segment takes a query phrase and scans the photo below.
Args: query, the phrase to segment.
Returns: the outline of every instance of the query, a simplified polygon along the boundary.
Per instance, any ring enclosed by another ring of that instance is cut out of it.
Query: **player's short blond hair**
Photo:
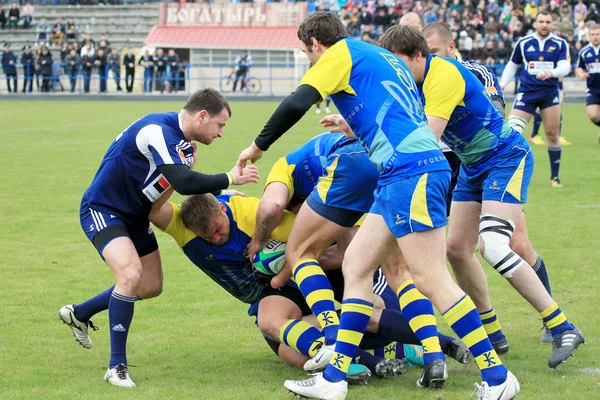
[[[421,31],[422,35],[426,38],[433,34],[437,34],[440,40],[447,45],[454,40],[452,33],[449,27],[444,23],[438,22],[434,22],[426,25]]]
[[[219,202],[213,194],[207,193],[209,194],[193,195],[186,198],[181,205],[181,215],[182,221],[186,228],[190,230],[199,236],[203,236],[208,231],[211,219],[221,213],[221,207]]]

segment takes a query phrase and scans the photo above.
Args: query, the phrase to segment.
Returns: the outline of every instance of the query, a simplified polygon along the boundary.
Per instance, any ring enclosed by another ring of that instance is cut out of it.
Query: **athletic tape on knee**
[[[510,126],[521,134],[524,131],[527,124],[527,121],[522,118],[514,116],[509,116],[508,121],[509,126]]]
[[[488,213],[480,215],[480,238],[484,245],[483,258],[499,273],[506,278],[511,278],[514,272],[524,263],[523,259],[510,248],[510,241],[514,231],[515,225],[512,221],[503,219]]]

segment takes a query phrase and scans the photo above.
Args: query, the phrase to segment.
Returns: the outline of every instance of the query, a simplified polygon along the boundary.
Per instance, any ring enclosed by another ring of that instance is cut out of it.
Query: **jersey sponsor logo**
[[[170,183],[166,180],[162,174],[161,174],[144,188],[142,190],[145,196],[153,203],[170,187]]]
[[[503,190],[498,186],[497,181],[494,180],[490,186],[489,187],[490,190]]]
[[[188,149],[192,148],[192,146],[190,142],[183,140],[181,140],[175,147],[178,154],[183,164],[187,165],[190,168],[193,163],[193,152],[189,154],[186,155],[184,150],[188,150]]]
[[[401,216],[398,214],[396,214],[395,217],[396,219],[395,224],[397,225],[402,224],[406,222],[406,219]]]

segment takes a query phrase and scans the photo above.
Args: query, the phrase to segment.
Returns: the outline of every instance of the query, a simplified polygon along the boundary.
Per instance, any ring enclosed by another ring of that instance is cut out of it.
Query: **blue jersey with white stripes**
[[[146,220],[153,203],[171,186],[157,168],[162,164],[179,164],[191,166],[193,161],[193,146],[184,136],[177,112],[170,113],[152,114],[140,118],[118,135],[108,149],[90,186],[85,192],[83,198],[92,208],[106,211],[120,216],[126,221]]]
[[[486,89],[488,95],[493,96],[499,96],[504,98],[504,94],[502,90],[498,79],[490,68],[470,60],[460,59],[461,64],[474,74]]]
[[[545,39],[541,39],[535,32],[520,39],[517,43],[511,57],[511,61],[516,64],[521,66],[521,85],[519,91],[524,92],[536,91],[554,88],[558,88],[559,84],[557,77],[544,80],[537,79],[536,75],[540,72],[551,70],[557,67],[558,62],[564,60],[570,61],[568,46],[567,42],[563,39],[554,34],[548,35]]]
[[[600,46],[594,47],[591,43],[581,49],[578,58],[578,67],[589,73],[586,83],[587,83],[588,92],[599,93],[600,91]]]

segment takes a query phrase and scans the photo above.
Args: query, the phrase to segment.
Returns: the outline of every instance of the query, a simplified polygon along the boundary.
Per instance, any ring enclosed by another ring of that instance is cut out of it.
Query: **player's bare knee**
[[[163,284],[162,279],[149,285],[145,285],[143,288],[139,287],[136,296],[141,299],[148,299],[160,296],[163,290]]]
[[[489,213],[485,213],[480,216],[480,251],[483,258],[499,273],[506,278],[511,278],[514,273],[523,263],[523,259],[515,252],[510,248],[510,241],[515,229],[515,224],[510,220],[506,220],[498,216]]]
[[[446,246],[446,254],[449,261],[452,264],[463,261],[469,258],[474,250],[469,247],[465,245],[465,243],[460,241],[451,239],[447,241]]]

